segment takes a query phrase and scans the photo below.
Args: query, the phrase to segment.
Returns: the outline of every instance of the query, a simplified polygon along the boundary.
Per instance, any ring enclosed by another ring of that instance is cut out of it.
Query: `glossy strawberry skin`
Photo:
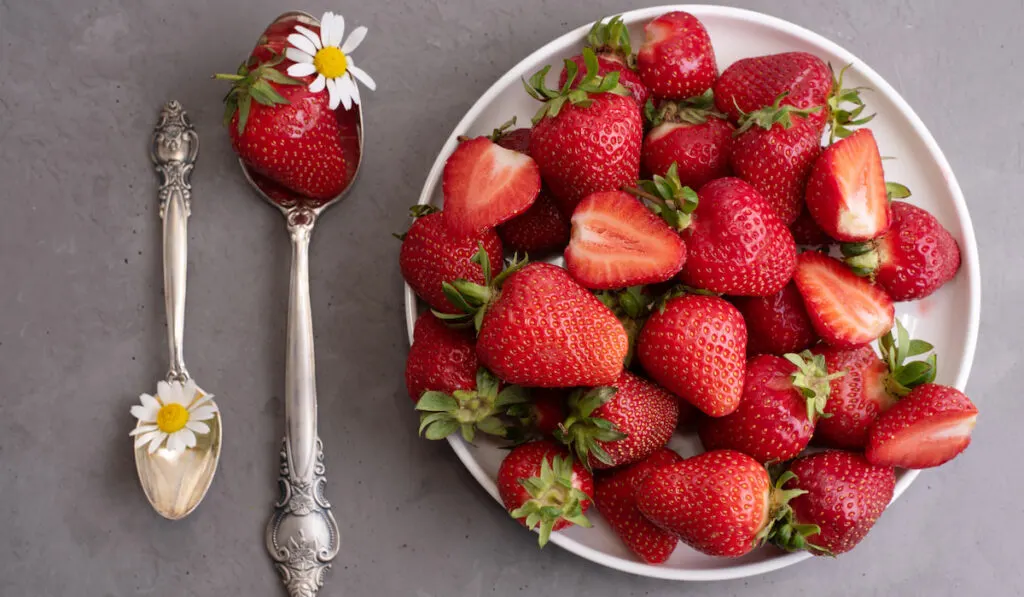
[[[894,468],[873,466],[861,454],[841,451],[825,451],[798,459],[788,469],[797,476],[785,484],[784,489],[800,488],[808,492],[789,501],[796,523],[819,525],[821,533],[808,536],[807,541],[836,555],[849,551],[865,537],[892,499],[895,483]],[[824,555],[819,551],[811,551],[817,555]]]
[[[791,281],[777,293],[764,297],[735,297],[732,302],[742,314],[748,330],[747,355],[765,354],[782,355],[788,353],[797,353],[808,348],[817,342],[818,338],[796,286]]]
[[[579,107],[567,102],[556,117],[545,117],[534,126],[530,141],[530,154],[538,164],[543,179],[564,216],[570,218],[581,198],[595,192],[617,190],[627,184],[634,184],[639,175],[639,163],[643,132],[639,106],[630,98],[607,93],[591,95],[592,103],[587,107]]]
[[[705,450],[731,449],[744,453],[763,463],[788,460],[797,456],[808,444],[814,431],[814,422],[807,418],[807,401],[799,389],[793,387],[792,378],[797,368],[784,358],[771,355],[760,355],[748,360],[742,398],[737,409],[730,414],[720,418],[704,417],[698,425],[698,432]]]
[[[683,99],[699,95],[712,87],[718,74],[714,51],[708,34],[702,23],[694,15],[680,11],[675,11],[662,15],[644,26],[646,40],[639,50],[637,56],[638,71],[650,94],[661,99]]]
[[[679,536],[681,540],[702,553],[715,556],[738,557],[750,552],[758,544],[757,535],[769,521],[769,497],[771,486],[768,474],[762,465],[747,455],[729,450],[720,450],[705,453],[655,470],[649,474],[637,493],[637,506],[644,516],[658,526]]]
[[[567,394],[563,389],[541,388],[530,388],[531,402],[531,418],[530,422],[535,431],[545,436],[550,436],[560,427],[567,415],[566,400]]]
[[[590,194],[577,205],[571,220],[572,229],[570,242],[565,252],[566,268],[574,278],[587,288],[607,290],[664,282],[675,276],[684,265],[687,254],[686,246],[680,235],[633,196],[623,191],[609,191]]]
[[[823,150],[815,161],[807,181],[805,199],[808,212],[823,231],[832,238],[844,242],[861,242],[877,238],[886,232],[891,224],[891,212],[885,186],[884,173],[877,143],[871,129],[859,128],[851,135],[834,143]]]
[[[599,54],[597,75],[602,76],[612,72],[619,72],[619,82],[630,91],[632,97],[640,107],[644,106],[648,98],[648,91],[637,72],[631,69],[617,56],[613,54]],[[569,58],[578,65],[578,73],[586,73],[586,65],[582,55],[577,55]],[[567,79],[567,71],[563,68],[559,76],[558,89],[563,87]],[[577,73],[576,79],[577,81],[583,76]]]
[[[701,124],[666,122],[655,127],[646,135],[641,158],[643,166],[649,174],[665,176],[672,163],[676,164],[681,184],[697,190],[707,182],[730,175],[730,160],[733,144],[733,126],[721,118],[709,117]]]
[[[413,343],[406,362],[405,379],[410,398],[416,403],[425,391],[438,391],[450,394],[456,390],[471,390],[476,388],[476,376],[478,361],[475,352],[474,339],[470,330],[453,328],[446,325],[429,311],[425,311],[417,319],[414,329]]]
[[[268,83],[290,103],[270,107],[253,101],[243,133],[238,132],[238,112],[233,116],[228,128],[233,148],[248,168],[280,184],[301,196],[321,201],[329,200],[347,188],[353,179],[360,157],[358,116],[354,110],[329,110],[327,93],[309,93],[306,83],[299,85],[282,85],[273,82]]]
[[[497,479],[498,490],[507,511],[512,512],[531,499],[526,489],[519,483],[519,479],[526,479],[540,475],[542,461],[547,460],[550,465],[555,456],[569,457],[569,453],[553,441],[541,440],[520,445],[506,455],[499,468]],[[572,486],[590,496],[594,495],[594,484],[592,475],[578,462],[573,462]],[[563,519],[556,522],[552,530],[557,531],[572,525]],[[586,500],[581,503],[583,514],[590,508],[591,500]],[[520,523],[525,525],[525,519],[519,519]]]
[[[818,247],[835,243],[836,241],[827,235],[814,220],[810,215],[805,207],[790,226],[790,230],[797,245],[809,247]]]
[[[597,509],[628,548],[643,561],[649,564],[659,564],[666,561],[678,544],[678,537],[658,527],[645,518],[636,506],[636,493],[644,481],[654,470],[680,462],[682,458],[675,452],[667,448],[661,448],[646,458],[629,466],[596,479],[594,499]]]
[[[792,277],[796,263],[796,247],[791,234],[773,210],[754,188],[739,178],[725,178],[712,181],[700,188],[698,205],[692,216],[692,224],[682,233],[688,248],[688,256],[680,277],[687,285],[720,293],[742,296],[769,296],[781,290]]]
[[[530,128],[516,128],[504,132],[496,141],[497,144],[505,148],[523,153],[528,154],[530,137],[532,132]]]
[[[804,52],[789,52],[785,53],[740,59],[727,68],[716,82],[714,90],[716,107],[735,121],[743,114],[772,104],[780,93],[789,92],[781,103],[803,109],[822,105],[822,109],[811,117],[819,125],[823,123],[826,115],[825,106],[833,85],[832,76],[826,63],[812,54]]]
[[[814,437],[815,444],[835,448],[854,450],[863,450],[866,446],[869,429],[880,414],[892,406],[897,401],[885,391],[885,381],[889,373],[888,367],[868,345],[845,349],[822,346],[811,351],[825,357],[827,371],[831,374],[846,371],[845,375],[830,382],[830,395],[823,411],[831,416],[818,419]]]
[[[739,404],[743,388],[745,367],[746,329],[742,316],[736,308],[719,297],[696,295],[685,295],[668,300],[663,311],[655,309],[641,331],[637,341],[636,356],[646,372],[661,386],[692,404],[709,416],[724,416],[734,411]]]
[[[967,448],[971,441],[970,434],[977,418],[978,410],[968,397],[955,388],[929,383],[917,387],[878,417],[870,429],[865,453],[868,461],[874,464],[919,469],[939,466],[953,459]],[[905,445],[893,446],[896,442]]]
[[[570,236],[570,224],[568,219],[564,217],[551,196],[546,190],[542,189],[533,205],[522,214],[500,225],[497,231],[504,245],[508,250],[534,257],[562,251],[567,246]]]
[[[501,290],[500,297],[492,303],[484,317],[477,341],[477,354],[480,362],[507,383],[535,387],[566,387],[611,385],[622,371],[628,345],[625,329],[612,312],[594,296],[572,279],[563,268],[535,261],[508,277]]]
[[[793,117],[793,126],[787,129],[780,124],[775,124],[768,130],[756,125],[743,132],[734,140],[731,156],[731,166],[735,175],[750,183],[773,208],[781,221],[787,226],[793,223],[803,208],[805,187],[815,161],[820,152],[822,129],[820,123],[810,118]]]
[[[418,218],[410,228],[403,241],[399,257],[400,268],[403,276],[418,296],[439,312],[455,314],[461,312],[447,299],[442,290],[442,283],[461,278],[480,284],[484,283],[481,267],[470,261],[482,242],[488,255],[492,271],[497,273],[502,267],[502,245],[498,236],[492,229],[476,235],[461,237],[452,235],[445,225],[442,213],[438,212]]]
[[[935,217],[923,209],[902,201],[893,201],[891,205],[893,221],[890,230],[876,241],[879,260],[879,266],[875,274],[875,279],[895,301],[915,300],[929,296],[954,277],[960,267],[961,257],[957,242]]]
[[[612,465],[601,462],[591,455],[590,464],[593,469],[607,469],[639,461],[666,445],[675,429],[678,420],[679,408],[676,398],[664,389],[649,381],[624,370],[614,384],[617,390],[611,400],[595,409],[591,416],[609,421],[621,432],[627,435],[625,439],[609,442],[598,442],[611,458]]]

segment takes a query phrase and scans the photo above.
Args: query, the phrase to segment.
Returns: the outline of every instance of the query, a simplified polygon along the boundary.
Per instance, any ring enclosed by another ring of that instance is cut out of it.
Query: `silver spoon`
[[[358,159],[348,185],[341,193],[325,202],[298,198],[286,201],[272,198],[261,188],[245,164],[239,160],[245,177],[261,197],[280,210],[285,217],[292,247],[285,372],[285,435],[283,440],[279,478],[281,497],[275,504],[265,535],[266,546],[290,595],[308,597],[316,594],[323,585],[325,574],[339,550],[339,529],[323,490],[326,483],[322,442],[318,436],[314,344],[309,285],[309,243],[315,223],[324,210],[341,201],[351,187],[361,162],[363,141],[361,104],[355,104],[352,109],[357,110]],[[282,14],[271,25],[295,18],[302,24],[319,26],[319,21],[307,13],[294,11]]]
[[[190,176],[198,151],[198,137],[181,105],[173,99],[163,107],[152,137],[151,158],[161,179],[159,188],[160,214],[163,221],[163,268],[170,365],[167,381],[185,383],[191,380],[183,359],[184,316],[187,272],[187,223],[190,212]],[[222,440],[221,418],[219,411],[205,422],[210,432],[197,435],[195,447],[173,451],[164,446],[150,452],[146,444],[135,448],[135,457],[138,475],[145,494],[153,508],[164,517],[174,520],[184,518],[199,505],[211,485],[219,458]],[[140,420],[135,429],[144,424]]]

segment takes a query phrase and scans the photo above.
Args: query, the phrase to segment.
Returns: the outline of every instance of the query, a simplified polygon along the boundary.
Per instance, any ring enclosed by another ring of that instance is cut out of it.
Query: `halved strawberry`
[[[868,461],[875,465],[920,469],[938,466],[954,458],[966,449],[971,440],[971,434],[976,422],[978,410],[968,397],[954,388],[933,384],[926,384],[916,388],[889,409],[881,414],[870,429],[866,454]]]
[[[539,168],[532,158],[525,154],[501,147],[485,136],[463,141],[448,159],[443,172],[444,216],[446,225],[451,232],[462,235],[472,234],[484,229],[493,227],[525,211],[535,200],[540,191],[541,183]]]
[[[798,256],[794,281],[803,299],[813,326],[825,342],[833,346],[846,348],[871,342],[892,328],[894,316],[893,300],[879,287],[866,280],[857,276],[838,260],[818,252],[805,252]]]
[[[807,184],[806,203],[808,211],[824,232],[836,240],[847,242],[865,241],[878,237],[887,231],[891,223],[891,214],[879,149],[870,129],[863,128],[826,148],[816,160]]]
[[[679,272],[686,260],[686,247],[682,238],[661,219],[630,194],[620,191],[592,193],[582,200],[573,213],[571,240],[565,252],[566,266],[571,275],[585,287],[593,289],[614,289],[666,281]]]

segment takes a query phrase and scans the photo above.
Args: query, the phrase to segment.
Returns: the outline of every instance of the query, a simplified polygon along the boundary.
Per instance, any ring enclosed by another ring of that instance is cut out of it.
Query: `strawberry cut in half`
[[[858,277],[838,260],[818,252],[805,252],[798,256],[794,281],[803,299],[813,326],[822,339],[831,346],[848,348],[873,341],[892,328],[894,317],[894,307],[892,299],[878,286],[865,279]]]
[[[566,266],[572,276],[585,287],[593,289],[614,289],[666,281],[670,279],[682,269],[687,253],[683,239],[660,218],[627,192],[609,191],[591,194],[582,200],[572,216],[571,240],[565,252]]]
[[[481,230],[493,227],[526,211],[538,197],[541,185],[540,172],[536,163],[528,155],[502,147],[485,136],[463,141],[447,160],[443,173],[444,215],[447,228],[454,234],[465,235],[477,233]]]
[[[816,160],[808,180],[805,199],[808,211],[824,232],[834,239],[844,242],[858,242],[870,240],[884,234],[891,225],[891,213],[879,149],[871,129],[859,129],[851,135],[827,147]]]
[[[965,394],[953,388],[931,383],[917,387],[888,410],[881,414],[870,429],[866,454],[868,461],[875,465],[920,469],[938,466],[951,460],[965,450],[970,443],[978,412],[977,408]]]

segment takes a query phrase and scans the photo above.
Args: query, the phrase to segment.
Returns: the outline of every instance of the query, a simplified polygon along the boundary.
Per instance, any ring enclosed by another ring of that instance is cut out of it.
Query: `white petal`
[[[309,86],[309,91],[312,93],[317,93],[322,92],[326,85],[326,78],[322,74],[318,74],[316,78]]]
[[[337,79],[337,83],[342,106],[343,106],[346,111],[352,107],[352,92],[354,85],[350,76],[343,76]]]
[[[193,403],[196,397],[200,392],[197,385],[193,379],[187,379],[182,386],[182,397],[184,401],[183,404],[189,405]]]
[[[200,397],[193,401],[189,408],[191,410],[198,406],[211,401],[214,396],[213,394],[208,394],[202,393]]]
[[[294,62],[301,63],[313,63],[313,56],[296,48],[289,47],[285,49],[285,56]]]
[[[176,434],[180,435],[183,445],[188,448],[194,448],[197,443],[197,438],[195,434],[192,430],[186,428],[181,430]]]
[[[350,87],[352,98],[353,104],[360,104],[361,100],[359,91],[358,86],[355,81],[350,74],[345,76],[350,80]]]
[[[150,442],[148,450],[148,453],[151,454],[155,453],[162,443],[167,436],[166,432],[160,431],[158,433]]]
[[[158,410],[161,405],[158,399],[152,395],[146,394],[140,394],[140,400],[142,405],[149,409]]]
[[[375,82],[366,72],[349,62],[348,69],[353,76],[370,90],[375,90],[376,86]]]
[[[353,30],[341,48],[342,52],[347,55],[356,49],[362,42],[366,35],[368,30],[365,26],[360,26]]]
[[[294,77],[304,77],[316,73],[316,67],[311,63],[295,63],[288,67],[287,72],[288,75]]]
[[[181,430],[170,434],[170,435],[167,441],[167,449],[172,452],[176,452],[183,451],[184,447],[184,438]]]
[[[296,25],[294,29],[311,41],[317,49],[323,48],[320,37],[313,31],[301,25]]]
[[[186,423],[186,427],[196,433],[201,434],[205,434],[210,432],[210,427],[205,423],[197,421],[192,420]]]
[[[316,46],[307,38],[303,35],[297,33],[288,34],[287,40],[292,46],[302,51],[312,55],[316,54],[317,50]]]
[[[332,14],[332,24],[328,35],[329,44],[336,47],[340,45],[344,37],[345,27],[344,17],[339,14]]]
[[[128,436],[134,436],[147,433],[154,431],[158,429],[158,425],[139,425],[130,432]]]
[[[156,397],[161,404],[166,404],[168,399],[172,392],[172,388],[171,384],[165,381],[160,381],[157,385],[157,395]]]
[[[334,14],[329,11],[325,12],[320,20],[320,36],[323,48],[329,45],[330,36],[329,33],[333,26]]]
[[[135,405],[130,408],[130,413],[141,422],[155,422],[157,414],[159,410],[159,405],[152,407],[148,405]],[[154,404],[157,401],[153,400]]]
[[[332,110],[336,109],[341,100],[338,87],[338,83],[336,79],[328,79],[326,84],[329,94],[329,108]]]
[[[216,409],[208,405],[204,405],[190,412],[189,421],[204,421],[212,418],[217,411]]]
[[[134,447],[138,448],[150,442],[158,435],[159,435],[159,431],[150,431],[150,432],[140,435],[135,438]]]

